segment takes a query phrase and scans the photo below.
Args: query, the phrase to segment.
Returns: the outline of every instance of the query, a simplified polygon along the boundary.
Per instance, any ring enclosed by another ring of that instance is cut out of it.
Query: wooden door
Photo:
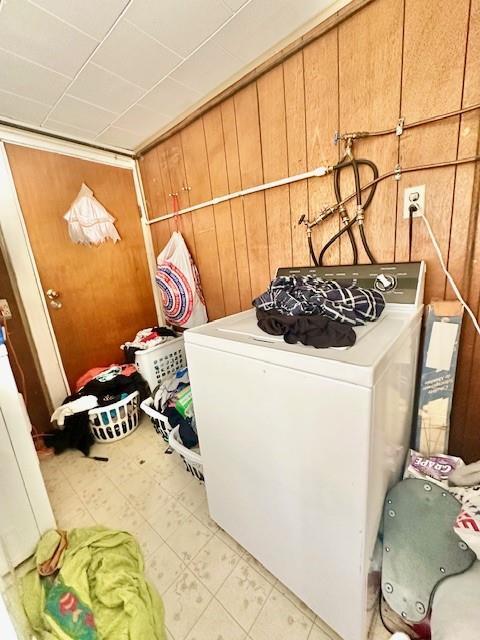
[[[119,347],[124,341],[132,339],[138,330],[156,323],[156,315],[132,173],[128,170],[49,152],[8,144],[7,152],[16,188],[44,294],[50,289],[58,291],[61,308],[55,308],[47,297],[50,315],[68,380],[72,389],[80,375],[90,368],[124,361]],[[115,244],[110,240],[98,246],[76,245],[70,239],[64,215],[77,195],[82,183],[86,184],[102,204],[116,219],[115,225],[122,240]]]

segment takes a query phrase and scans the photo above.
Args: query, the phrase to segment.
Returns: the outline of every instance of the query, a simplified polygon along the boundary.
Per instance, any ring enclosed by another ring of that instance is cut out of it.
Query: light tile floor
[[[165,605],[167,634],[170,640],[338,640],[338,636],[325,625],[315,614],[234,540],[209,518],[204,486],[186,472],[181,460],[176,454],[164,455],[166,445],[156,433],[148,420],[144,418],[135,433],[123,440],[111,444],[95,445],[91,454],[108,457],[108,462],[94,461],[72,451],[42,461],[41,468],[59,527],[68,529],[99,524],[128,531],[135,535],[143,550],[147,575],[161,594]],[[385,640],[390,636],[377,624],[372,639]]]

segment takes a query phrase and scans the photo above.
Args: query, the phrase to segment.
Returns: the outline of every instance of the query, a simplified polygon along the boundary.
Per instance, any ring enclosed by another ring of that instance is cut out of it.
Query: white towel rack
[[[204,202],[188,207],[182,209],[177,212],[167,213],[145,221],[149,225],[175,217],[176,215],[180,215],[198,210],[208,206],[219,204],[223,202],[231,200],[238,197],[245,196],[250,194],[299,181],[312,177],[322,177],[331,171],[331,167],[325,166],[320,166],[310,171],[274,181],[255,186],[248,188],[222,196],[216,197]]]

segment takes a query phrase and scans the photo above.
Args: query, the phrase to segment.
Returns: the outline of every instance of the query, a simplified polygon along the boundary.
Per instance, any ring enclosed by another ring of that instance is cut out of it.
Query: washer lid
[[[281,366],[297,369],[364,386],[372,386],[384,360],[394,345],[405,335],[412,323],[419,324],[422,310],[406,304],[401,308],[392,305],[387,307],[378,321],[356,328],[357,340],[353,347],[339,349],[335,348],[319,349],[299,344],[286,344],[282,337],[272,336],[263,332],[257,325],[255,310],[250,310],[218,320],[194,329],[187,330],[184,334],[188,358],[188,346],[194,344],[257,359]]]

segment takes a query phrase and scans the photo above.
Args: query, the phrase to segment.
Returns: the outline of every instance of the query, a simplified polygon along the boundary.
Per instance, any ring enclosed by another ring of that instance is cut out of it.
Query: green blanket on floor
[[[55,531],[48,531],[41,539],[36,551],[34,565],[23,579],[23,596],[24,606],[32,628],[41,640],[165,640],[163,606],[161,599],[144,578],[144,563],[138,544],[130,534],[98,527],[71,530],[68,534],[68,544],[58,563],[59,571],[49,577],[41,577],[37,569],[42,563],[51,558],[60,540],[59,534]]]

